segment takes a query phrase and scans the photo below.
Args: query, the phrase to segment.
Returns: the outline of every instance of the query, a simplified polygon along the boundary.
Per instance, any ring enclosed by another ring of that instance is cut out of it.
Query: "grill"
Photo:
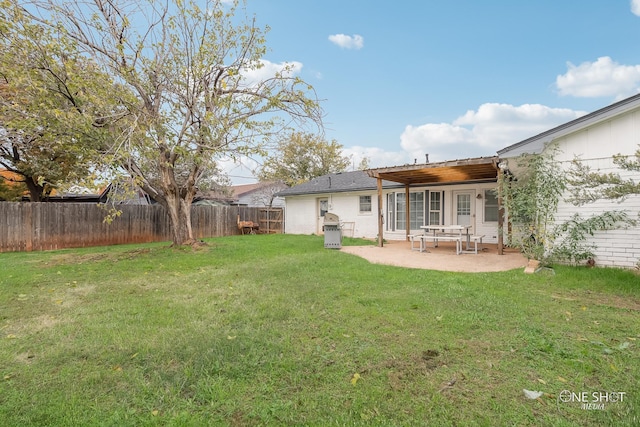
[[[324,216],[324,248],[335,248],[340,249],[342,240],[342,232],[338,215],[332,213],[326,212]]]

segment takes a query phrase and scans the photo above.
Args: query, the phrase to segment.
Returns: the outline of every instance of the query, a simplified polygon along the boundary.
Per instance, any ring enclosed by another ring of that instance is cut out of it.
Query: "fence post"
[[[23,235],[25,236],[26,244],[25,251],[29,252],[33,251],[33,211],[31,203],[22,203],[22,206],[25,210],[25,219],[23,225]]]

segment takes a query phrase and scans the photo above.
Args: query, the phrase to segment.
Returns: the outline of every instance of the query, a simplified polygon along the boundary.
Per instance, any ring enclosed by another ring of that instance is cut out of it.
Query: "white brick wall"
[[[633,155],[639,147],[640,137],[640,112],[636,111],[622,115],[613,119],[564,137],[556,141],[561,151],[557,157],[565,168],[569,167],[570,163],[576,156],[593,170],[604,173],[613,172],[619,173],[624,177],[633,178],[636,182],[640,181],[640,173],[616,170],[612,156],[618,154]],[[640,224],[626,229],[597,232],[587,239],[587,243],[597,246],[594,250],[596,265],[629,268],[637,267],[640,260]],[[631,218],[640,221],[640,195],[635,195],[622,202],[603,200],[578,206],[563,202],[559,204],[556,222],[565,222],[577,211],[584,219],[611,210],[625,211]]]

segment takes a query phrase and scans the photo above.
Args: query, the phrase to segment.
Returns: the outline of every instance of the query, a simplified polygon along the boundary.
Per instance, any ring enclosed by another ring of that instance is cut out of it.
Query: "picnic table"
[[[460,254],[464,252],[473,252],[477,254],[477,244],[479,240],[482,244],[482,236],[471,236],[469,232],[471,225],[428,225],[419,227],[424,231],[422,235],[411,235],[412,249],[414,248],[413,244],[417,239],[420,244],[420,252],[424,252],[428,241],[432,241],[436,248],[439,241],[452,241],[456,243],[456,254]],[[475,243],[475,250],[470,250],[470,242],[472,238]],[[466,245],[464,250],[462,248],[462,242],[464,238]]]

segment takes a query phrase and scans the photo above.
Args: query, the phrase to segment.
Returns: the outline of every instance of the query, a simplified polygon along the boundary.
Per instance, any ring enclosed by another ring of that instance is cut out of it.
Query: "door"
[[[475,192],[462,191],[458,192],[454,192],[454,202],[455,224],[458,225],[472,226],[469,233],[473,233],[473,228],[475,224],[475,212],[473,203],[475,196]]]
[[[317,234],[323,234],[324,217],[326,212],[328,212],[329,207],[328,198],[317,198]]]

